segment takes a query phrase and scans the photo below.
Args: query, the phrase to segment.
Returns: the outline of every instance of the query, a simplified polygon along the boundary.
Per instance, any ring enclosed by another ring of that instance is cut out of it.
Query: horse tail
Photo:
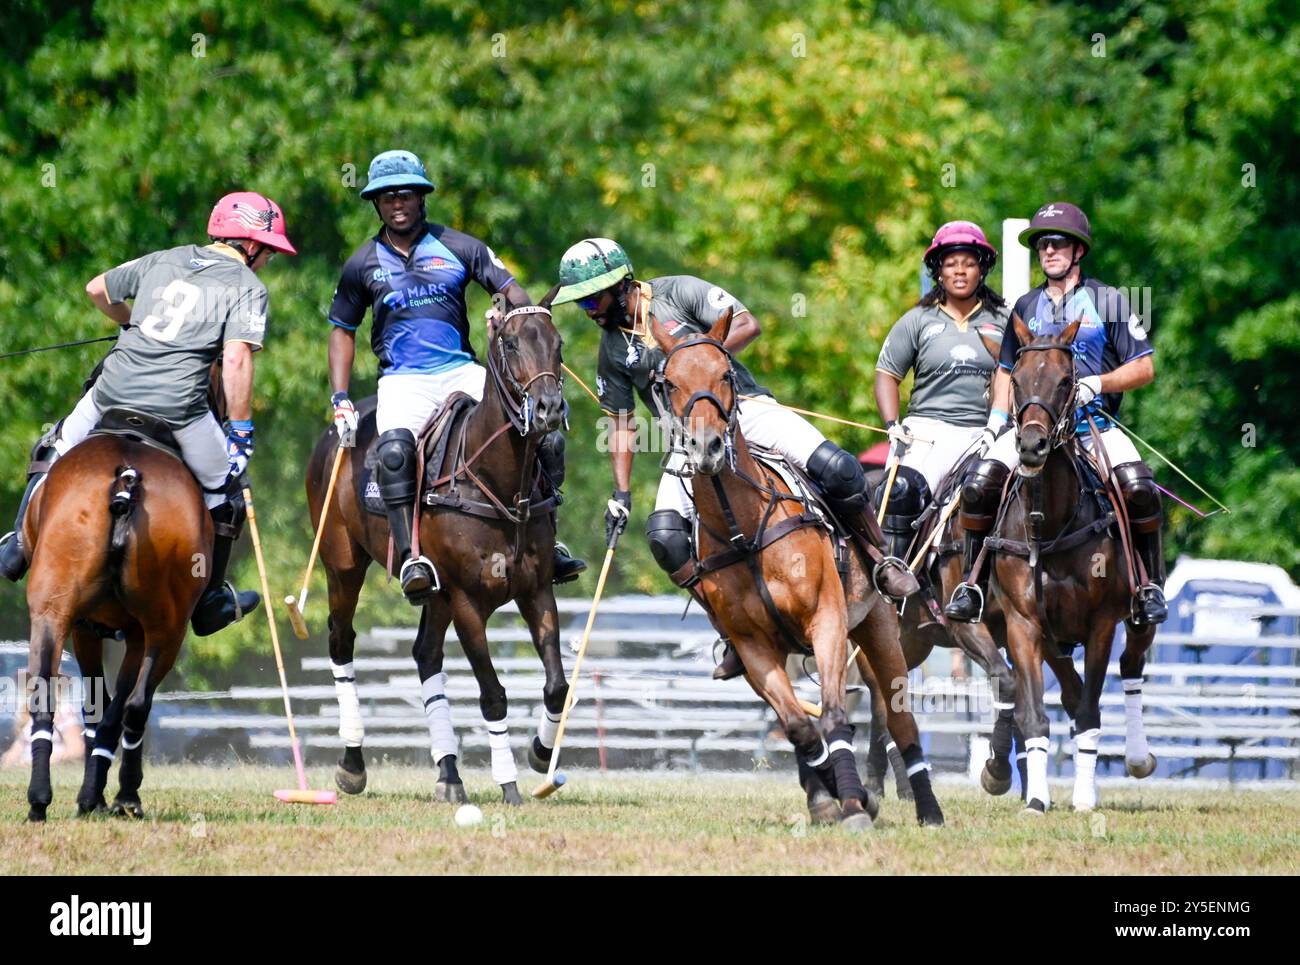
[[[132,510],[139,499],[138,483],[140,478],[140,472],[129,464],[117,468],[113,492],[109,504],[109,509],[113,519],[110,543],[110,552],[115,561],[120,558],[126,547],[131,530],[130,521]]]

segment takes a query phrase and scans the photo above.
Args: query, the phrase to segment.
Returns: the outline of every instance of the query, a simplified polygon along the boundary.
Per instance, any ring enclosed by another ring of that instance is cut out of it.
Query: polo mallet
[[[264,606],[274,652],[283,697],[298,785],[298,789],[276,790],[273,795],[284,803],[335,804],[337,799],[336,791],[316,791],[308,788],[302,756],[293,720],[287,683],[274,615],[270,606]],[[269,590],[252,496],[250,488],[245,484],[243,492],[249,526],[259,573],[263,599],[269,600]]]
[[[909,566],[909,569],[915,572],[933,546],[940,540],[949,520],[960,504],[960,489],[953,497],[948,506],[944,511],[930,537],[919,550]]]
[[[897,443],[891,450],[891,456],[892,464],[886,480],[880,507],[878,511],[877,520],[878,525],[883,525],[884,520],[892,492],[892,488],[894,483],[902,455],[902,443]]]
[[[621,530],[615,529],[608,542],[605,556],[571,678],[564,708],[558,725],[555,742],[545,781],[532,792],[533,798],[542,799],[548,797],[565,784],[566,777],[557,771],[561,747],[570,710],[574,704],[577,684],[599,604],[614,555],[615,549]]]
[[[336,453],[307,566],[304,575],[300,592],[296,597],[292,594],[286,596],[284,600],[295,635],[300,639],[308,639],[308,631],[304,614],[308,593],[308,586],[317,556],[328,513],[345,450],[344,446],[338,446]]]

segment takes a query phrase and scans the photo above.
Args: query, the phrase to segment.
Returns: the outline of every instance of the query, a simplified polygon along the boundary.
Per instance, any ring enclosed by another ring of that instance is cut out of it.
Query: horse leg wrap
[[[446,756],[458,756],[459,744],[451,720],[449,701],[445,692],[447,677],[446,672],[438,672],[420,683],[424,709],[430,735],[430,748],[433,761],[437,765]]]
[[[834,728],[828,736],[829,763],[833,772],[837,798],[842,801],[852,798],[856,798],[865,804],[867,795],[857,769],[853,748],[855,729],[853,725],[847,723]]]
[[[339,736],[345,747],[360,747],[364,739],[364,732],[355,680],[354,663],[338,664],[331,661],[331,669],[339,711]]]
[[[990,748],[992,756],[1000,760],[1006,761],[1010,756],[1012,749],[1013,705],[996,703],[994,707],[997,712]]]
[[[1050,806],[1050,794],[1047,781],[1047,766],[1048,750],[1050,742],[1048,737],[1037,737],[1025,740],[1027,780],[1026,800],[1029,807],[1037,810],[1046,811]]]
[[[553,749],[558,732],[560,715],[554,715],[543,705],[540,709],[537,736],[543,748],[547,750]]]
[[[1095,778],[1100,732],[1100,728],[1090,728],[1077,734],[1075,738],[1074,764],[1075,768],[1075,781],[1072,804],[1076,810],[1091,810],[1096,807],[1097,799]]]
[[[1126,734],[1125,758],[1129,763],[1143,764],[1150,755],[1142,720],[1142,693],[1143,679],[1123,679]]]
[[[924,752],[919,744],[913,744],[902,750],[902,758],[906,767],[908,780],[911,788],[918,820],[921,824],[932,825],[941,825],[943,821],[942,811],[934,794],[930,778],[931,766],[924,756]]]
[[[516,782],[518,775],[517,766],[510,747],[508,727],[505,720],[489,721],[484,718],[488,731],[491,756],[491,771],[494,782],[500,785]]]

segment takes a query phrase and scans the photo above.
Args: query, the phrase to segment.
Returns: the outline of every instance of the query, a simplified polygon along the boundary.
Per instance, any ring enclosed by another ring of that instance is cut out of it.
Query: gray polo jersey
[[[107,297],[116,304],[133,297],[130,322],[107,357],[94,388],[94,402],[101,408],[117,405],[137,407],[178,427],[188,424],[208,412],[207,396],[210,368],[221,355],[226,341],[244,341],[259,351],[265,334],[268,303],[266,287],[245,264],[208,248],[186,245],[148,254],[110,270],[106,275]]]
[[[649,389],[651,376],[664,355],[650,333],[636,334],[621,329],[603,331],[598,354],[597,391],[601,406],[609,414],[631,413],[635,407],[634,391],[654,414],[658,415]],[[651,314],[676,338],[707,332],[726,308],[731,305],[735,314],[747,311],[744,305],[720,287],[693,276],[681,275],[655,278],[648,282],[651,288]],[[738,392],[743,395],[770,395],[769,390],[758,385],[747,369],[737,360],[734,364]]]
[[[909,369],[915,369],[916,376],[906,415],[936,419],[958,426],[977,426],[985,423],[989,412],[988,387],[996,362],[978,335],[982,332],[1000,344],[1009,316],[1005,308],[994,311],[981,306],[962,326],[939,306],[914,307],[895,323],[880,351],[877,367],[902,381]]]

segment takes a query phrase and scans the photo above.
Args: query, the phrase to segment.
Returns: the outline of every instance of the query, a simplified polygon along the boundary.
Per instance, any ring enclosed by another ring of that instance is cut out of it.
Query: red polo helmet
[[[278,251],[291,255],[297,254],[296,250],[287,237],[283,212],[273,200],[254,192],[236,192],[225,195],[218,201],[211,214],[208,224],[208,233],[212,238],[231,239],[246,239],[262,243]]]

